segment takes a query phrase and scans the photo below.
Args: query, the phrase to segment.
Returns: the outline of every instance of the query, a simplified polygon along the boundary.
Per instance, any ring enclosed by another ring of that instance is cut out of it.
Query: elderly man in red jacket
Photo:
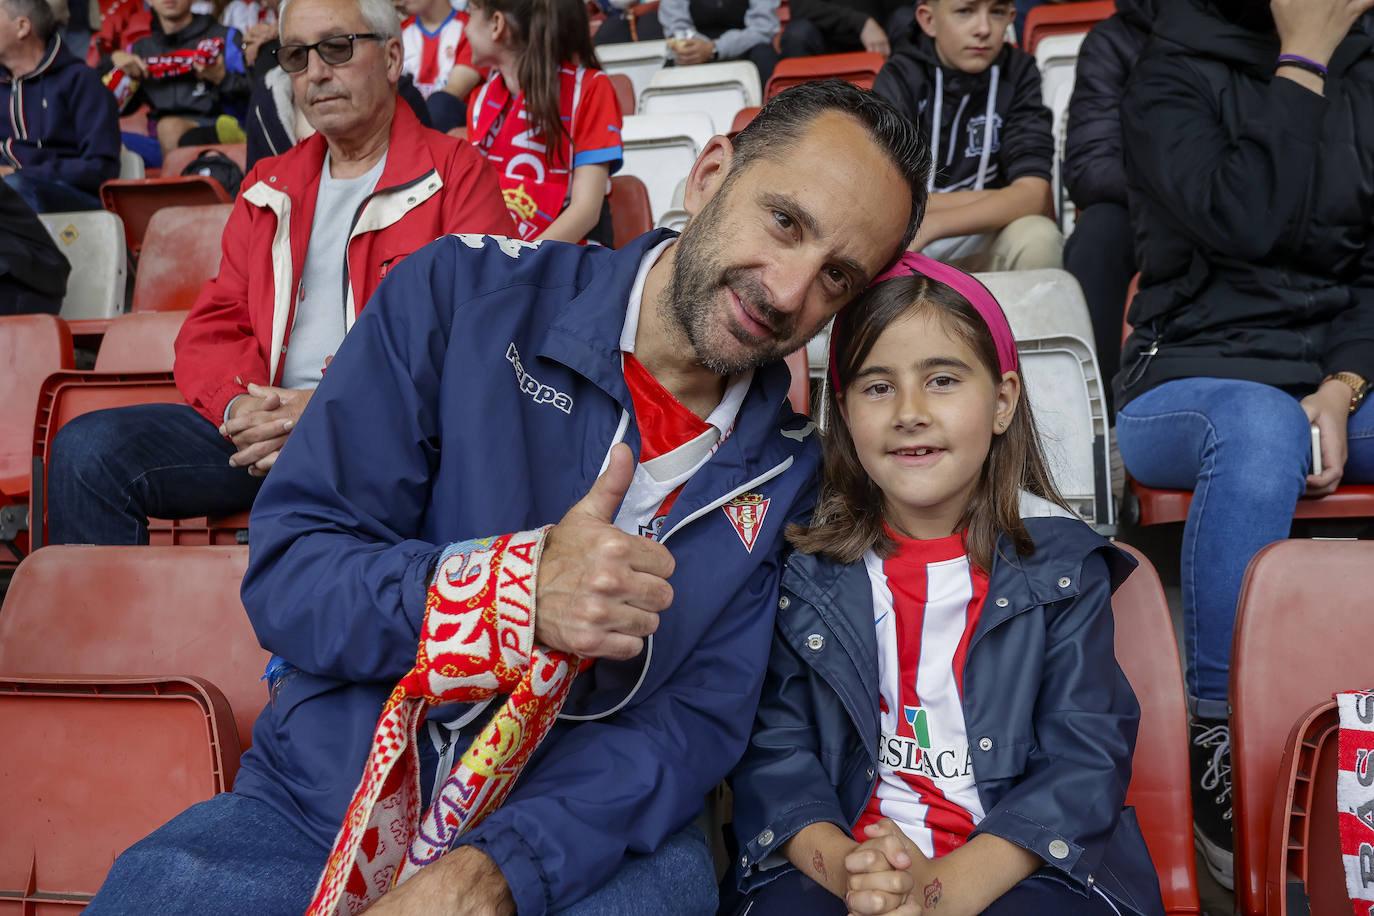
[[[52,543],[132,544],[148,541],[147,518],[187,518],[246,510],[320,380],[328,362],[382,278],[405,256],[445,233],[468,232],[509,235],[513,228],[494,175],[470,145],[423,127],[406,105],[395,104],[403,57],[396,14],[389,0],[287,0],[282,6],[280,64],[292,77],[294,95],[316,133],[283,155],[263,160],[248,174],[224,233],[220,273],[204,287],[176,342],[175,378],[187,405],[153,404],[94,412],[68,423],[53,444],[50,467],[49,515]]]

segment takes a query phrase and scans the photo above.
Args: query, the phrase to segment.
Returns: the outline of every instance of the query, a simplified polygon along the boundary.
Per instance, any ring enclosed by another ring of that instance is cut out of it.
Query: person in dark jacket
[[[1150,33],[1157,0],[1116,0],[1117,13],[1097,24],[1086,37],[1078,55],[1074,88],[1069,108],[1063,182],[1079,211],[1075,231],[1068,236],[1064,252],[1065,268],[1074,275],[1082,287],[1092,319],[1098,363],[1104,378],[1112,378],[1118,370],[1123,313],[1129,281],[1137,270],[1128,208],[1119,112],[1128,77]]]
[[[1161,7],[1151,40],[1130,78],[1122,111],[1127,180],[1141,268],[1141,287],[1127,315],[1133,327],[1116,381],[1118,442],[1127,470],[1146,486],[1194,490],[1183,537],[1182,588],[1188,692],[1192,709],[1195,831],[1209,867],[1224,882],[1229,881],[1231,838],[1227,686],[1234,614],[1246,565],[1260,547],[1286,537],[1298,498],[1329,493],[1343,480],[1374,481],[1374,411],[1362,399],[1374,369],[1374,56],[1372,0],[1274,0],[1271,7],[1245,0],[1168,0]],[[1319,430],[1319,468],[1313,458],[1312,426]]]
[[[907,0],[860,0],[850,3],[833,0],[795,0],[790,5],[791,18],[781,34],[780,49],[783,58],[860,51],[870,51],[889,58],[893,46],[907,37],[913,28],[913,4]]]
[[[823,441],[823,487],[813,521],[788,529],[794,552],[785,563],[768,671],[750,744],[732,775],[738,888],[747,895],[729,914],[944,913],[993,916],[1164,916],[1158,882],[1134,814],[1124,808],[1140,709],[1114,655],[1111,596],[1135,564],[1077,518],[1023,516],[1065,510],[1049,477],[1021,382],[1013,333],[995,299],[972,276],[910,252],[835,321],[826,416],[837,418]]]
[[[100,209],[97,193],[101,183],[118,175],[120,144],[116,103],[95,74],[66,49],[57,33],[57,22],[48,0],[0,0],[0,109],[0,175],[36,212]]]
[[[913,40],[899,46],[877,76],[873,88],[916,122],[930,143],[936,166],[930,180],[931,203],[912,249],[970,270],[1011,270],[1061,266],[1063,239],[1056,224],[1046,214],[1052,213],[1051,188],[1053,146],[1050,111],[1043,105],[1040,75],[1032,56],[1005,43],[1004,36],[1013,11],[1009,0],[919,0]]]
[[[245,113],[252,87],[242,54],[242,37],[237,30],[221,25],[211,16],[191,12],[191,0],[155,0],[151,35],[136,41],[129,51],[112,51],[107,63],[139,83],[136,91],[127,105],[137,105],[139,98],[148,103],[150,118],[157,121],[157,138],[163,154],[183,143],[237,142],[243,140],[238,120]],[[220,124],[220,117],[228,115],[232,123]]]
[[[34,212],[18,193],[6,183],[0,181],[0,315],[39,313],[58,314],[65,294],[70,265]]]

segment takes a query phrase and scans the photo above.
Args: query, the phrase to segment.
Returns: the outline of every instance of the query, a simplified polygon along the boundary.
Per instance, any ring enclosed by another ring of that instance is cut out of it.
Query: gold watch
[[[1349,413],[1353,414],[1358,408],[1368,393],[1370,383],[1365,378],[1354,372],[1348,371],[1342,371],[1328,375],[1323,379],[1323,383],[1330,380],[1337,380],[1349,386],[1352,390],[1352,395],[1349,407]]]

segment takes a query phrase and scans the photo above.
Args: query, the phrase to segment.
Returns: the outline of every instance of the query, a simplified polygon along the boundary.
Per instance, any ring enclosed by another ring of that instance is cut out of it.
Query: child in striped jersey
[[[1159,885],[1132,810],[1123,808],[1140,708],[1114,658],[1110,597],[1134,563],[1065,510],[1045,467],[1008,322],[991,294],[971,276],[920,255],[908,254],[835,320],[827,401],[834,423],[823,438],[824,478],[812,525],[788,531],[796,550],[783,573],[774,646],[751,744],[732,777],[739,855],[722,910],[735,913],[1058,916],[1162,916]],[[1031,502],[1041,512],[1054,506],[1057,517],[1022,518]]]

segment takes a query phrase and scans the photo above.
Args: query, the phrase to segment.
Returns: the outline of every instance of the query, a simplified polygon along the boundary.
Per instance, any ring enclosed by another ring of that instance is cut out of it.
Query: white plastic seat
[[[663,213],[656,222],[656,228],[666,228],[681,232],[689,222],[690,215],[686,210],[679,207],[673,207]]]
[[[636,99],[647,89],[654,74],[663,68],[668,51],[666,40],[646,40],[634,42],[613,43],[596,46],[596,55],[606,73],[622,73],[630,78]]]
[[[634,175],[643,181],[649,194],[651,209],[656,224],[672,206],[675,188],[689,173],[698,154],[714,133],[710,116],[700,112],[683,112],[672,115],[633,115],[624,117],[621,136],[624,150],[624,163],[620,174]]]
[[[144,160],[137,154],[121,145],[120,150],[120,168],[118,178],[123,179],[142,179],[146,177],[146,170]]]
[[[691,66],[663,68],[653,74],[648,87],[639,94],[637,111],[642,114],[674,114],[686,111],[703,111],[711,117],[715,133],[724,134],[729,132],[735,116],[741,109],[762,105],[762,89],[757,68],[749,61],[726,61]]]
[[[68,277],[67,290],[59,315],[63,320],[102,319],[116,317],[124,312],[126,285],[127,256],[124,228],[119,216],[104,210],[40,213],[40,219],[72,267]]]
[[[1079,51],[1086,36],[1085,33],[1050,35],[1043,37],[1038,44],[1035,56],[1042,80],[1042,98],[1047,107],[1054,103],[1060,86],[1066,84],[1071,88],[1074,82]]]

